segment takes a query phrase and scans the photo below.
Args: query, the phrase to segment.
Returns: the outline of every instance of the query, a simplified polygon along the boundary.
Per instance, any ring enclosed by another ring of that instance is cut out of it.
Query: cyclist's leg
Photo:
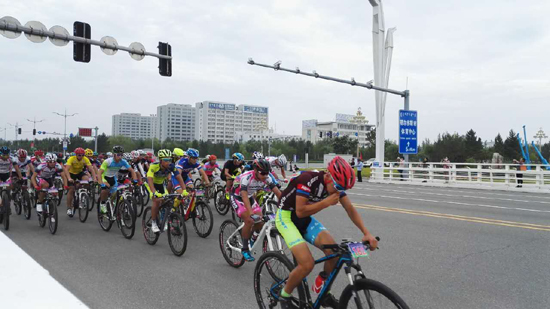
[[[69,184],[69,191],[67,197],[67,207],[68,209],[72,209],[73,207],[73,201],[75,189],[76,186],[78,181],[82,178],[82,172],[78,174],[75,174],[69,173],[70,177],[73,181],[72,184],[70,181]]]
[[[308,232],[303,236],[307,238],[312,236],[309,234],[314,234],[317,230],[317,235],[314,239],[314,245],[318,248],[323,251],[326,256],[330,255],[334,252],[332,250],[328,249],[323,250],[321,246],[331,244],[336,244],[335,240],[325,228],[316,220],[312,217],[313,220],[319,224],[315,226],[313,231],[308,230]],[[327,260],[324,264],[324,270],[326,274],[330,274],[335,267],[337,263],[337,259]]]
[[[37,194],[37,203],[36,208],[38,212],[41,212],[42,210],[42,205],[44,201],[44,196],[45,198],[46,193],[41,191],[38,191]],[[37,178],[38,182],[38,186],[42,189],[48,189],[50,186],[49,181],[46,180],[41,178]],[[53,180],[50,181],[53,183]]]
[[[153,200],[152,211],[151,215],[153,220],[156,221],[158,216],[160,206],[162,199],[154,196],[152,198]],[[163,184],[154,184],[154,187],[156,191],[164,195],[165,194],[166,194],[165,188]]]
[[[290,273],[286,284],[284,288],[285,293],[290,294],[313,269],[314,267],[314,259],[302,235],[296,226],[292,221],[291,216],[291,211],[278,210],[276,217],[276,226],[295,258],[297,265]]]

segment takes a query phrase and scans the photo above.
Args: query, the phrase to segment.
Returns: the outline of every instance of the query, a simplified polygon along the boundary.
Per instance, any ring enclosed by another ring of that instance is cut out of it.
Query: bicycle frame
[[[266,235],[270,235],[272,230],[275,229],[276,231],[275,220],[275,215],[271,214],[264,216],[262,221],[265,222],[259,234],[257,239],[263,239]],[[240,232],[244,226],[244,223],[242,223],[235,232],[234,232],[227,238],[226,245],[233,251],[241,253],[243,249],[232,246],[229,240],[233,238],[236,234]],[[273,241],[271,237],[267,237],[269,250],[271,251],[275,251]],[[282,248],[282,238],[277,234],[277,248]],[[250,249],[250,251],[254,251],[259,244],[264,242],[256,241]]]
[[[167,221],[169,216],[172,212],[173,205],[173,201],[181,195],[178,194],[169,194],[165,200],[163,201],[159,207],[159,212],[157,216],[157,220],[158,220],[158,216],[161,216],[161,213],[163,209],[165,209],[165,213],[160,223],[159,222],[160,229],[160,233],[164,233],[164,227]],[[180,207],[182,206],[180,203]]]
[[[356,277],[366,278],[359,264],[355,263],[354,259],[350,252],[338,252],[315,260],[315,265],[322,263],[335,258],[338,258],[337,264],[326,280],[321,291],[318,295],[314,303],[313,303],[307,280],[305,277],[302,282],[306,296],[307,304],[312,305],[312,309],[317,309],[321,307],[321,301],[331,289],[332,285],[343,267],[351,285],[353,285]],[[270,291],[273,297],[274,296],[277,300],[280,296],[274,291],[279,289],[288,280],[288,276],[286,278],[272,287]],[[354,278],[351,273],[351,268],[355,269],[357,273]]]

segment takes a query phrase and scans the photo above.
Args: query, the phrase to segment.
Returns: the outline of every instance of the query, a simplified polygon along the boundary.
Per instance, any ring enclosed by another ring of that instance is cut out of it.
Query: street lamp
[[[542,129],[542,127],[541,127],[534,137],[535,139],[539,139],[539,150],[542,151],[542,139],[544,139],[548,138],[548,137]]]
[[[356,124],[357,128],[357,132],[356,130],[358,144],[357,145],[357,154],[356,158],[359,159],[359,152],[360,144],[359,137],[359,133],[361,126],[366,124],[368,121],[361,111],[361,108],[359,107],[356,114],[350,121],[351,123]]]
[[[70,115],[68,115],[65,108],[65,112],[66,113],[62,114],[56,112],[52,112],[55,114],[64,117],[64,136],[63,141],[65,141],[67,140],[66,133],[66,127],[67,117],[71,117],[76,115],[79,113],[75,113]],[[64,157],[66,153],[66,150],[64,146],[63,149],[63,153]]]

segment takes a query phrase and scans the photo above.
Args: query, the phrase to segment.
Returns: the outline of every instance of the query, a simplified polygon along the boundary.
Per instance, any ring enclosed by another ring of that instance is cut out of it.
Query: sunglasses
[[[166,162],[170,162],[173,160],[170,158],[163,158],[161,160]]]
[[[188,157],[191,159],[198,159],[198,157]]]
[[[262,171],[258,171],[259,174],[265,176],[269,175],[269,172]]]
[[[123,154],[121,153],[116,153],[115,156],[123,156]]]
[[[331,174],[330,176],[333,182],[333,184],[336,190],[340,192],[345,192],[346,190],[340,185],[336,182],[332,176]]]
[[[85,155],[75,155],[78,157],[83,157]]]

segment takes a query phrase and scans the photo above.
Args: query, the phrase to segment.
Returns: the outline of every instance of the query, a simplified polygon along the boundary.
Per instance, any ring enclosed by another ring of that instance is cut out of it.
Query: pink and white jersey
[[[31,159],[31,162],[35,168],[39,166],[40,164],[44,162],[44,159],[40,157],[33,156]]]
[[[241,189],[248,192],[248,198],[252,197],[256,192],[267,188],[272,189],[276,186],[271,177],[267,177],[265,181],[261,181],[255,177],[255,171],[248,171],[238,176],[235,180],[235,185],[234,194],[240,196]]]
[[[216,163],[215,164],[211,164],[211,162],[206,162],[208,163],[204,164],[204,169],[207,176],[212,176],[213,172],[217,169],[220,170],[220,166]]]
[[[13,160],[9,157],[5,160],[4,161],[1,157],[0,160],[0,174],[9,174],[14,164]]]
[[[276,157],[270,156],[272,157],[267,157],[265,158],[270,164],[272,168],[276,168],[275,167],[282,169],[282,167],[279,163],[279,162]]]
[[[54,168],[50,168],[46,162],[44,162],[37,166],[35,170],[39,178],[46,179],[50,179],[58,175],[63,171],[63,167],[58,163],[56,163]]]
[[[18,165],[21,173],[24,174],[27,172],[28,167],[31,163],[31,159],[28,156],[22,161],[17,157],[12,158],[13,162]],[[15,168],[14,169],[13,167],[12,172],[15,172]]]

